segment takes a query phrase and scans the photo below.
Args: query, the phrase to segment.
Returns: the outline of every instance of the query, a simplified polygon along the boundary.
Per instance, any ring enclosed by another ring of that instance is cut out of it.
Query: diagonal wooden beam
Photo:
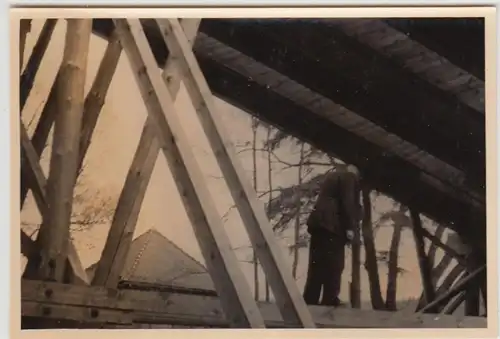
[[[39,163],[38,156],[30,140],[24,124],[20,120],[22,156],[22,160],[25,162],[20,168],[25,171],[33,188],[33,192],[38,209],[44,218],[47,213],[46,187],[47,183],[42,169]],[[69,241],[68,258],[70,266],[73,271],[74,279],[75,283],[88,283],[87,275],[80,261],[75,247],[72,241]],[[30,238],[22,229],[21,231],[21,249],[23,254],[33,262],[33,258],[39,254],[40,249],[37,243]],[[27,278],[32,274],[37,274],[27,266]],[[30,267],[33,263],[29,264]]]
[[[465,291],[463,291],[457,296],[456,296],[454,300],[447,305],[443,311],[444,314],[450,315],[454,313],[457,309],[465,300]]]
[[[24,59],[24,53],[27,35],[30,32],[31,28],[31,19],[20,19],[19,30],[19,65],[20,71],[21,71]]]
[[[116,70],[121,52],[121,46],[118,40],[111,38],[105,52],[90,90],[86,98],[84,108],[83,126],[80,141],[79,164],[79,171],[81,170],[84,159],[89,147],[92,135],[102,108],[108,90],[113,76]],[[56,99],[57,85],[59,76],[58,74],[51,90],[48,99],[38,123],[31,142],[29,142],[38,160],[45,147],[49,133],[52,127],[55,118],[56,108]],[[22,207],[30,188],[34,189],[28,178],[23,174],[21,178],[21,205]],[[71,244],[69,253],[76,253],[73,243]],[[76,261],[76,259],[70,254],[70,261]],[[81,264],[73,268],[81,267]],[[32,240],[28,237],[31,242]]]
[[[431,245],[430,247],[427,255],[429,259],[429,267],[434,268],[436,253],[438,248],[439,248],[436,243],[436,242],[431,240]],[[446,229],[443,225],[438,225],[436,230],[434,234],[435,239],[440,241],[442,243],[441,239]]]
[[[423,230],[422,224],[419,213],[413,209],[410,209],[410,213],[412,221],[412,228],[416,249],[416,253],[418,258],[419,264],[420,273],[424,294],[426,302],[428,303],[432,302],[435,298],[435,292],[432,280],[432,267],[430,266],[429,259],[425,252],[425,246],[423,234],[422,230]]]
[[[54,30],[57,23],[57,19],[47,19],[41,31],[24,70],[22,73],[20,80],[20,105],[21,111],[23,110],[34,83],[35,77],[48,47]]]
[[[446,303],[462,291],[467,288],[471,284],[473,284],[475,280],[479,278],[480,274],[486,269],[485,265],[479,268],[478,268],[466,276],[455,284],[455,286],[450,289],[445,293],[436,298],[433,302],[427,305],[418,312],[423,314],[429,310],[433,309],[437,306],[442,305]]]
[[[195,233],[197,239],[218,293],[227,319],[233,327],[242,327],[261,328],[265,327],[264,322],[256,304],[251,295],[249,287],[241,270],[214,204],[201,171],[196,161],[187,137],[178,118],[173,101],[157,69],[157,64],[139,20],[121,19],[114,19],[115,30],[128,57],[135,77],[146,106],[148,114],[155,126],[158,140],[171,171]]]
[[[304,327],[315,327],[311,316],[290,272],[275,239],[263,206],[258,199],[256,193],[252,188],[241,165],[234,149],[215,110],[212,94],[194,55],[188,44],[187,39],[177,19],[156,20],[171,54],[178,58],[184,77],[184,82],[208,139],[236,205],[243,220],[253,246],[262,265],[271,287],[279,308],[285,321]]]
[[[440,248],[448,254],[454,259],[462,266],[465,267],[466,265],[466,260],[465,260],[463,255],[460,254],[451,247],[447,245],[439,238],[435,235],[431,234],[429,231],[424,228],[423,227],[421,231],[423,236],[424,237],[428,239],[432,242],[432,244]]]
[[[132,240],[141,206],[160,150],[160,146],[156,139],[156,131],[150,117],[147,117],[138,145],[119,198],[117,206],[104,248],[93,279],[92,284],[110,287],[116,287],[119,281]],[[163,71],[162,76],[173,99],[177,97],[180,86],[181,79],[177,71],[175,60],[169,58]],[[201,19],[182,20],[182,25],[189,39],[191,46],[194,42]]]
[[[84,105],[84,87],[86,76],[87,61],[92,27],[92,21],[88,19],[68,19],[65,48],[60,73],[61,86],[58,90],[58,108],[54,128],[54,137],[50,162],[50,169],[47,184],[47,199],[49,208],[44,216],[45,220],[40,229],[38,238],[40,243],[40,262],[39,273],[42,279],[48,279],[62,281],[64,277],[70,234],[70,221],[72,209],[73,195],[77,174],[79,147],[79,142]]]

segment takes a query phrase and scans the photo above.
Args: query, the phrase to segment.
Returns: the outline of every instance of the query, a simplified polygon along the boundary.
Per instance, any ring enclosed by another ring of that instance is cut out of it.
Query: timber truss
[[[420,313],[408,319],[389,312],[337,309],[316,306],[306,307],[277,243],[262,205],[247,179],[215,108],[212,93],[192,51],[201,20],[156,19],[169,53],[168,60],[160,71],[140,21],[131,19],[113,19],[114,29],[91,89],[86,97],[83,89],[92,24],[90,19],[70,19],[68,23],[66,44],[62,63],[33,136],[31,140],[22,121],[20,127],[22,156],[21,209],[30,189],[43,219],[36,242],[21,230],[22,253],[29,259],[21,284],[23,318],[64,320],[77,322],[79,327],[97,324],[133,325],[137,323],[189,325],[244,328],[289,327],[302,328],[333,327],[486,327],[486,319],[477,317],[436,316],[425,313],[459,296],[485,269],[480,267],[429,303],[422,302]],[[139,143],[122,189],[109,233],[93,279],[89,280],[70,237],[69,220],[74,186],[123,49],[129,60],[148,113]],[[217,295],[192,295],[174,291],[164,292],[119,288],[120,277],[132,239],[139,213],[158,153],[165,155],[216,289]],[[173,105],[182,79],[232,195],[276,300],[275,304],[255,302],[237,261],[187,139]],[[57,19],[49,19],[45,23],[25,69],[35,72],[24,72],[21,77],[20,105],[22,114],[36,74],[56,24]],[[53,150],[48,178],[44,176],[39,160],[53,124],[54,128]],[[20,55],[22,59],[26,34],[29,30],[29,21],[21,21]],[[194,309],[190,305],[200,298],[204,299],[203,307]],[[459,274],[463,273],[463,262]]]

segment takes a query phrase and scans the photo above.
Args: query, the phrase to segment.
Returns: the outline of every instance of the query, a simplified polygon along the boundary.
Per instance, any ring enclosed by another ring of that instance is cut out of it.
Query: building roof
[[[206,268],[200,263],[185,252],[155,229],[151,229],[138,237],[132,242],[121,277],[121,281],[145,283],[157,286],[213,291],[215,290],[212,280]],[[87,269],[88,276],[92,277],[96,267],[95,263]]]

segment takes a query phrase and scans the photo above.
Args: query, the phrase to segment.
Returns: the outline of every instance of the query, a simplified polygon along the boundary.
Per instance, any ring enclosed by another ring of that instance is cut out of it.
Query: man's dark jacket
[[[360,212],[359,196],[360,192],[359,182],[357,176],[353,173],[344,170],[328,173],[322,185],[316,204],[307,221],[309,234],[316,229],[321,228],[341,237],[345,237],[347,230],[354,230],[358,223]]]

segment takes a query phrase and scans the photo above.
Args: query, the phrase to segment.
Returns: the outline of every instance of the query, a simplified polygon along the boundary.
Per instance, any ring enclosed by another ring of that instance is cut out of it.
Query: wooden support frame
[[[47,215],[47,204],[46,189],[47,183],[36,152],[30,140],[24,124],[20,120],[20,130],[23,159],[28,163],[20,168],[24,169],[33,189],[36,204],[42,216]],[[79,284],[88,284],[87,275],[78,257],[76,249],[71,241],[69,241],[68,254],[68,259],[73,272],[72,282]],[[21,242],[24,255],[32,260],[32,267],[38,267],[39,263],[37,257],[40,252],[40,246],[21,230]],[[27,268],[26,276],[35,277],[36,273],[34,269]]]
[[[419,313],[424,313],[435,308],[435,307],[443,304],[447,302],[462,291],[463,289],[468,287],[486,268],[486,266],[482,266],[469,274],[458,282],[455,286],[442,295],[438,297],[432,302],[421,309]]]
[[[229,326],[219,299],[214,296],[204,296],[175,293],[160,293],[152,291],[121,290],[115,291],[101,287],[67,285],[58,283],[23,280],[21,284],[22,305],[21,309],[24,316],[41,316],[57,319],[61,318],[92,323],[116,323],[127,325],[134,323],[166,324],[223,327]],[[482,317],[448,316],[444,315],[424,314],[401,315],[393,312],[340,308],[335,309],[323,306],[309,306],[308,308],[318,328],[470,328],[487,328],[487,320]],[[283,320],[277,307],[271,303],[259,302],[259,310],[263,315],[267,327],[286,327],[287,325]]]
[[[231,325],[237,327],[266,327],[241,270],[239,269],[235,255],[232,251],[230,244],[205,183],[200,170],[194,158],[186,136],[176,114],[173,101],[157,69],[157,65],[139,20],[121,19],[113,19],[115,30],[128,57],[148,113],[154,123],[158,140],[165,156],[186,209],[202,252],[207,262],[208,270],[213,278],[216,289],[220,296],[224,311]]]
[[[480,310],[480,291],[481,277],[480,277],[469,284],[465,290],[465,316],[479,316]],[[467,262],[467,267],[466,269],[468,273],[471,273],[478,267],[478,263],[474,254],[475,253],[470,253],[466,260]],[[487,302],[485,299],[485,304]]]
[[[423,234],[423,228],[419,213],[413,209],[410,209],[410,214],[412,221],[412,229],[416,248],[416,252],[418,259],[421,278],[425,299],[427,303],[431,303],[435,298],[435,292],[433,283],[432,278],[432,267],[430,266],[429,259],[425,251],[425,246]]]
[[[35,77],[42,61],[57,23],[57,19],[47,19],[39,35],[38,39],[33,48],[32,52],[20,79],[20,109],[23,110],[34,83]]]
[[[457,309],[465,300],[465,291],[461,292],[449,303],[444,310],[444,314],[452,315]]]
[[[31,19],[21,19],[20,21],[19,34],[19,65],[20,71],[21,71],[24,58],[24,54],[25,46],[27,35],[30,31],[31,29]]]
[[[66,43],[61,70],[61,86],[58,90],[58,114],[55,121],[53,148],[50,164],[50,173],[48,179],[47,201],[50,207],[44,216],[45,220],[39,231],[41,258],[39,273],[41,277],[58,281],[62,281],[65,270],[69,238],[69,228],[73,197],[73,191],[77,175],[79,140],[84,100],[84,86],[86,75],[87,59],[92,27],[92,21],[88,19],[68,19],[68,26],[66,34]]]
[[[121,52],[121,45],[117,39],[111,39],[109,42],[90,90],[86,98],[84,106],[84,115],[82,123],[82,130],[80,142],[78,173],[81,170],[84,159],[89,147],[92,135],[94,130],[113,76],[116,70]],[[26,133],[21,132],[23,148],[31,148],[31,159],[36,159],[29,162],[38,163],[38,158],[42,153],[55,117],[55,109],[58,75],[52,87],[49,98],[43,111],[33,137],[34,144],[29,140]],[[23,253],[30,259],[27,267],[25,276],[29,276],[34,277],[39,264],[36,258],[41,247],[21,230],[22,246]],[[77,282],[88,284],[87,275],[80,261],[75,247],[71,240],[69,242],[68,259],[74,274]],[[42,176],[38,175],[39,182],[35,183],[23,174],[21,188],[21,207],[27,195],[29,188],[35,191],[34,197],[40,202],[45,199],[44,194],[40,197],[37,197],[36,190],[40,191],[40,187],[44,188],[46,184],[41,171]],[[44,214],[45,206],[37,205],[43,216]]]
[[[156,139],[156,132],[151,118],[147,117],[133,160],[126,177],[125,183],[121,192],[110,230],[92,282],[93,285],[101,285],[109,287],[116,287],[125,264],[126,256],[131,244],[141,206],[155,165],[160,151],[160,146]],[[173,59],[169,58],[162,73],[162,77],[174,101],[180,88],[181,78],[176,69],[177,65]],[[193,45],[201,19],[182,20],[183,29],[186,33],[191,44]]]
[[[286,268],[285,261],[280,250],[274,240],[274,235],[268,221],[263,205],[259,202],[257,197],[246,177],[231,143],[225,132],[222,124],[215,112],[215,107],[212,94],[183,31],[177,19],[163,19],[156,20],[169,51],[178,61],[184,77],[184,82],[191,99],[227,184],[242,218],[252,244],[269,282],[279,308],[285,320],[303,327],[314,327],[314,324],[303,299],[299,292],[291,273]]]

